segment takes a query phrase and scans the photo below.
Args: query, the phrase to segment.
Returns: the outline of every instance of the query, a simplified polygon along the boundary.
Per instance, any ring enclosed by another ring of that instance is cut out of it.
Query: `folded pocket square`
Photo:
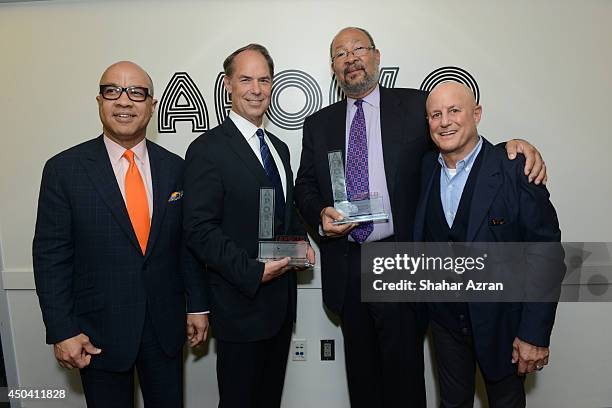
[[[505,219],[503,218],[492,218],[491,220],[490,218],[489,224],[492,226],[504,225],[505,223]]]
[[[180,191],[176,191],[172,193],[171,194],[168,200],[168,202],[173,202],[178,200],[181,199],[183,195],[183,191],[182,190]]]

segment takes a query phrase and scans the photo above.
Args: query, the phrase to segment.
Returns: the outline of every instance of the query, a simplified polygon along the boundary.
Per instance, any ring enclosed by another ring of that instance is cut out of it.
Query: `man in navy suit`
[[[187,245],[201,262],[206,264],[210,284],[211,322],[217,342],[217,374],[221,408],[272,408],[280,406],[291,335],[296,314],[297,287],[295,269],[289,265],[289,257],[264,263],[258,260],[261,189],[274,190],[274,228],[277,235],[305,236],[293,204],[293,180],[288,146],[265,128],[263,117],[270,103],[274,64],[266,48],[258,44],[250,44],[231,53],[223,64],[225,73],[224,84],[232,99],[232,110],[223,123],[193,141],[186,154],[185,189],[185,226]],[[315,262],[314,251],[308,247],[308,258],[311,263]]]
[[[208,325],[205,281],[197,262],[188,252],[182,238],[182,195],[183,159],[146,139],[146,129],[157,102],[153,97],[153,86],[149,75],[135,63],[124,61],[112,65],[102,74],[97,100],[104,134],[57,154],[47,162],[43,171],[33,249],[34,271],[37,291],[46,329],[46,342],[53,345],[56,358],[63,368],[79,368],[88,407],[133,407],[134,367],[137,370],[146,407],[181,407],[183,402],[182,367],[182,350],[187,330],[191,346],[205,340]]]
[[[559,242],[561,235],[555,210],[549,200],[549,194],[545,186],[531,184],[523,173],[522,159],[510,161],[503,149],[494,146],[476,132],[482,110],[470,89],[456,82],[447,82],[437,86],[428,97],[426,107],[431,137],[440,151],[427,154],[423,160],[420,198],[415,224],[415,241],[456,242]],[[508,303],[431,303],[429,307],[440,385],[441,407],[468,407],[473,405],[475,367],[478,362],[485,382],[490,407],[525,407],[524,374],[540,369],[548,363],[550,338],[555,316],[556,302]],[[565,271],[561,246],[551,246],[556,255],[549,259],[546,267],[553,271],[555,280],[560,281]],[[527,251],[525,257],[531,266],[530,258],[541,259]]]

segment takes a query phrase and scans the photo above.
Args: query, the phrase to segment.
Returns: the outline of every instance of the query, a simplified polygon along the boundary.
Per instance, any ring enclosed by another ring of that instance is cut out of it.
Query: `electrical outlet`
[[[321,360],[324,361],[330,361],[335,360],[335,341],[332,339],[322,339],[321,342]]]
[[[292,339],[292,361],[307,361],[307,341],[304,339]]]

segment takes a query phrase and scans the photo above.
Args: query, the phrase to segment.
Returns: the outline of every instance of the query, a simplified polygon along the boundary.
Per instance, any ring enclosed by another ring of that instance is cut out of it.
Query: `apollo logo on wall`
[[[301,130],[305,118],[314,113],[323,107],[323,93],[317,81],[309,74],[300,70],[290,69],[275,73],[270,106],[266,114],[271,123],[282,129],[289,130]],[[187,72],[176,72],[167,85],[160,99],[158,114],[158,133],[176,133],[176,122],[190,122],[192,133],[203,133],[211,128],[208,106],[201,92]],[[434,70],[425,77],[420,86],[422,91],[429,91],[441,82],[454,81],[467,85],[474,93],[478,104],[480,99],[480,92],[477,82],[469,72],[461,68],[453,66],[445,66]],[[222,124],[231,109],[231,100],[223,85],[224,72],[220,72],[214,82],[214,110],[217,124]],[[281,102],[281,95],[292,87],[304,95],[304,105],[299,109],[289,111]],[[380,69],[379,84],[389,88],[395,87],[400,67],[384,67]],[[345,96],[333,75],[329,87],[327,101],[329,105],[342,100]]]

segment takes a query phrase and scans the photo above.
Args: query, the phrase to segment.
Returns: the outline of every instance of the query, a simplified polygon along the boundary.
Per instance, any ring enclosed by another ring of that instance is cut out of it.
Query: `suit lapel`
[[[424,230],[426,211],[434,180],[437,173],[436,169],[437,161],[436,162],[432,162],[432,166],[428,167],[428,170],[426,174],[428,174],[426,184],[422,189],[421,198],[418,205],[416,212],[415,225],[414,237],[415,241],[424,241]],[[436,179],[435,182],[439,182]]]
[[[229,145],[249,170],[250,175],[251,174],[257,179],[258,183],[264,186],[272,186],[261,163],[254,153],[251,147],[229,117],[222,124],[224,132],[228,138]]]
[[[103,136],[99,136],[93,148],[87,156],[83,157],[82,163],[94,187],[110,210],[116,221],[138,251],[141,251],[140,247],[128,215],[124,200],[119,189],[115,175],[113,171],[107,151],[103,141]]]
[[[346,167],[345,157],[346,143],[346,130],[347,100],[345,99],[334,106],[335,111],[330,115],[332,119],[329,124],[327,131],[327,147],[328,153],[334,151],[341,151],[343,157],[343,161]]]
[[[401,110],[401,100],[391,93],[385,88],[380,85],[380,113],[381,137],[387,187],[391,203],[393,203],[392,196],[394,198],[396,174],[401,158],[402,149],[397,148],[403,143],[402,136],[404,133],[402,127],[403,122],[402,119],[405,115]]]
[[[261,163],[242,134],[231,120],[228,117],[223,124],[224,133],[228,136],[230,146],[239,157],[248,169],[250,174],[254,176],[261,187],[272,188],[272,184],[269,179]],[[268,139],[272,144],[281,159],[285,171],[286,183],[285,202],[284,225],[286,231],[290,224],[292,204],[293,200],[292,195],[292,188],[293,182],[290,164],[289,157],[284,154],[285,150],[279,146],[279,140],[273,135],[266,131],[268,135]]]
[[[476,235],[479,230],[487,220],[485,219],[489,208],[495,197],[501,185],[499,164],[494,159],[493,146],[483,138],[482,155],[483,153],[481,168],[479,172],[473,194],[466,239],[467,242],[473,242]]]
[[[327,171],[325,178],[327,181],[326,185],[327,193],[323,194],[323,197],[330,197],[330,204],[333,203],[333,192],[328,157],[329,152],[340,151],[341,153],[344,167],[346,170],[346,126],[347,104],[347,100],[345,99],[330,107],[335,110],[330,114],[330,119],[325,130],[325,134],[316,137],[322,137],[327,142],[323,145],[327,150],[324,158]]]
[[[153,194],[153,210],[150,233],[147,243],[147,248],[145,254],[145,259],[149,256],[151,252],[159,233],[168,203],[167,202],[173,186],[169,183],[172,181],[168,172],[163,170],[163,157],[155,147],[147,140],[147,149],[151,171]]]

